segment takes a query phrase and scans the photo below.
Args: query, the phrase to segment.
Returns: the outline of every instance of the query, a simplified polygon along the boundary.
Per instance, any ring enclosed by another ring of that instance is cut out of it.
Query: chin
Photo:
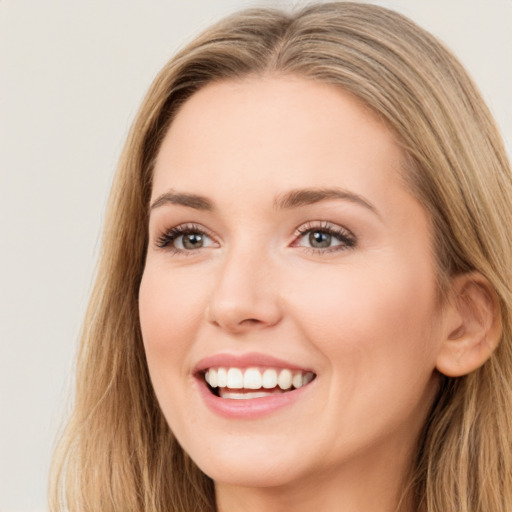
[[[265,437],[272,437],[266,434],[263,438],[257,434],[252,436],[228,436],[223,439],[213,435],[208,439],[202,438],[200,443],[187,443],[188,439],[182,444],[185,450],[200,470],[217,483],[245,487],[274,487],[285,486],[300,478],[312,468],[317,468],[317,463],[309,457],[307,451],[300,447],[304,443],[286,443],[286,440],[279,436],[269,439],[265,443]]]
[[[217,484],[221,484],[240,487],[264,488],[265,487],[280,487],[285,486],[300,478],[300,472],[295,464],[288,464],[283,461],[267,460],[263,461],[257,458],[241,460],[239,459],[227,458],[226,460],[216,461],[207,461],[203,464],[197,464],[201,470]]]

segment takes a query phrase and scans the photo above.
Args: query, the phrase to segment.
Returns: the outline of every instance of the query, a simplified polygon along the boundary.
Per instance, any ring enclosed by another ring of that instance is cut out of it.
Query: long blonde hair
[[[411,189],[427,210],[433,225],[441,295],[446,292],[450,275],[474,270],[483,273],[494,287],[500,303],[503,331],[499,347],[481,368],[459,379],[445,378],[419,442],[407,490],[419,512],[510,512],[512,508],[512,245],[509,226],[512,221],[512,181],[504,147],[493,120],[471,79],[456,59],[436,39],[403,16],[375,5],[339,2],[307,6],[293,15],[270,9],[252,9],[231,16],[204,32],[169,62],[154,81],[138,113],[125,146],[111,194],[98,273],[83,328],[77,368],[75,407],[55,455],[51,483],[51,510],[108,512],[215,511],[213,482],[199,470],[178,445],[164,419],[150,384],[140,332],[137,300],[147,241],[147,216],[154,160],[165,132],[181,104],[202,87],[214,81],[231,80],[249,75],[292,74],[335,85],[353,94],[375,112],[396,132],[409,162],[405,174]]]

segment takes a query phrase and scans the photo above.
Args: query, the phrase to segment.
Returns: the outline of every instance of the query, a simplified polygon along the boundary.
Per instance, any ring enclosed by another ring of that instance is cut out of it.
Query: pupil
[[[319,248],[325,248],[330,246],[331,242],[331,235],[327,233],[320,231],[314,231],[309,234],[309,241],[312,247]]]
[[[203,243],[203,238],[201,234],[193,233],[189,234],[188,234],[183,237],[183,246],[187,249],[193,249],[202,247]]]

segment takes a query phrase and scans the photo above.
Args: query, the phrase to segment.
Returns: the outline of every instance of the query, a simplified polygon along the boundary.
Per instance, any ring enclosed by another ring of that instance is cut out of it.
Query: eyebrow
[[[278,196],[274,202],[274,206],[279,209],[285,209],[296,208],[316,203],[322,201],[332,199],[337,199],[346,200],[362,206],[368,209],[380,217],[380,215],[376,207],[366,199],[359,195],[341,188],[312,188],[308,189],[301,189],[293,190]]]
[[[359,195],[341,188],[308,188],[292,190],[276,197],[274,201],[274,208],[279,209],[292,209],[317,203],[325,200],[336,199],[346,200],[362,206],[381,217],[376,207],[366,199]],[[150,205],[150,210],[160,207],[167,204],[174,204],[183,206],[198,210],[209,211],[214,210],[214,205],[212,201],[206,197],[195,194],[185,193],[171,190],[161,195]]]
[[[213,203],[208,198],[194,194],[176,192],[171,190],[161,195],[151,204],[150,209],[151,210],[167,204],[175,204],[199,210],[209,211],[213,211]]]

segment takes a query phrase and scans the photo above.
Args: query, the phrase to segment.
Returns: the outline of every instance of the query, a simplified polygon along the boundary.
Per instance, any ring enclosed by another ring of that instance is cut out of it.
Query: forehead
[[[393,132],[373,113],[351,95],[334,86],[291,76],[281,77],[252,78],[210,84],[193,95],[181,108],[166,134],[157,158],[153,186],[153,196],[167,187],[192,189],[200,194],[227,191],[243,195],[243,189],[281,192],[288,188],[340,186],[370,193],[373,188],[386,187],[392,182],[396,182],[402,165],[403,156]]]

